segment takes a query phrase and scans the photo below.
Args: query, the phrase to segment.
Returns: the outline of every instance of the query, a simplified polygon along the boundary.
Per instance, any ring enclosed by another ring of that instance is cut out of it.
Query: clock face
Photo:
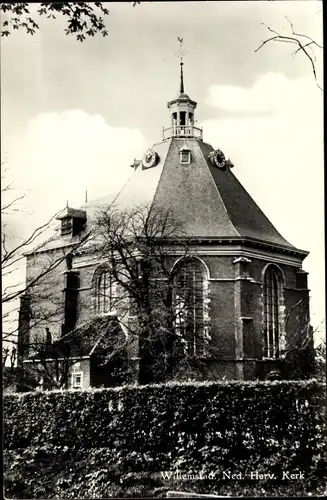
[[[220,168],[224,168],[226,165],[226,159],[224,153],[220,150],[219,149],[215,151],[213,157],[213,161],[214,165]]]
[[[219,149],[216,150],[209,153],[208,158],[212,164],[213,165],[219,168],[224,170],[227,168],[233,168],[234,166],[230,159],[226,159],[226,158],[223,152]]]
[[[150,149],[148,149],[144,155],[142,162],[142,163],[145,168],[149,168],[155,166],[157,162],[158,156],[156,152]]]

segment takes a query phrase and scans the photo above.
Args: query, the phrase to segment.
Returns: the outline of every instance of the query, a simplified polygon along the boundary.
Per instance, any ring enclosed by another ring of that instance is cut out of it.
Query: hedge
[[[325,385],[310,381],[180,383],[146,386],[127,386],[119,388],[79,391],[59,391],[4,395],[4,437],[7,497],[26,498],[44,498],[59,496],[63,498],[146,495],[169,487],[224,494],[298,495],[324,493],[326,481],[325,400]],[[290,479],[283,473],[300,475]],[[239,474],[232,479],[225,475],[230,473]],[[258,475],[268,473],[274,476],[262,478]],[[183,478],[178,471],[189,476]]]

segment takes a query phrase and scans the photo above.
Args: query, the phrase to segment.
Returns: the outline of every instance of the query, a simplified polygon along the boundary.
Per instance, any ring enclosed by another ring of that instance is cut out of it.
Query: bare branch
[[[261,44],[255,50],[256,53],[265,45],[270,42],[274,42],[289,43],[297,45],[297,49],[292,53],[293,57],[300,52],[304,53],[305,56],[310,62],[312,70],[316,84],[321,91],[323,91],[323,87],[318,83],[315,63],[316,59],[312,46],[315,46],[320,49],[323,49],[323,45],[317,42],[310,37],[304,34],[294,31],[294,27],[291,21],[285,16],[290,26],[291,30],[291,35],[287,36],[282,34],[268,26],[263,23],[260,24],[264,25],[269,31],[275,35],[261,42]],[[311,51],[311,54],[307,51],[308,47]],[[309,40],[309,42],[302,40]]]
[[[323,49],[323,45],[322,45],[318,43],[310,37],[302,33],[298,33],[294,31],[294,28],[292,23],[286,15],[285,17],[290,24],[290,25],[292,29],[292,34],[295,36],[302,37],[307,39],[311,41],[309,42],[315,44],[318,48]]]
[[[25,197],[24,193],[23,195],[17,197],[9,202],[8,202],[1,207],[1,213],[4,214],[8,214],[9,212],[8,213],[9,208],[13,207],[17,202],[25,198]],[[19,210],[15,208],[13,211],[15,212]],[[3,193],[3,190],[2,191]]]
[[[27,238],[21,243],[3,257],[2,258],[2,265],[20,251],[20,250],[25,249],[31,244],[46,230],[58,214],[60,212],[58,212],[50,218],[47,222],[42,225],[37,227],[28,238]]]

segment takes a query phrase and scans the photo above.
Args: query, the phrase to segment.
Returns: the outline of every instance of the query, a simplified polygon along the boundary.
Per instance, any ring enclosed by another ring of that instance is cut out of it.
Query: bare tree
[[[126,379],[129,372],[121,373],[127,366],[124,338],[119,337],[119,321],[113,316],[94,318],[52,342],[50,329],[46,328],[47,337],[38,340],[34,339],[33,343],[29,345],[29,350],[35,353],[29,356],[25,362],[21,384],[22,390],[29,390],[41,385],[41,389],[67,389],[69,385],[69,378],[74,374],[74,367],[84,362],[85,357],[89,357],[90,369],[94,367],[95,362],[98,368],[107,370],[111,385],[116,385]],[[98,352],[91,354],[95,346]]]
[[[47,232],[52,226],[53,221],[58,214],[53,215],[48,221],[34,229],[30,235],[26,237],[18,237],[11,228],[13,215],[21,212],[21,208],[19,202],[25,198],[25,193],[18,193],[13,182],[6,179],[7,175],[7,171],[4,167],[4,161],[1,164],[1,214],[2,218],[1,233],[1,259],[2,277],[6,279],[15,273],[20,265],[25,259],[25,253],[32,249],[42,248],[47,242],[46,237]],[[10,281],[10,284],[6,285],[2,288],[2,303],[4,304],[12,302],[24,293],[41,279],[43,275],[50,271],[54,264],[54,262],[39,273],[33,282],[26,284],[23,279],[20,283]]]
[[[294,338],[288,339],[288,343],[283,361],[284,368],[288,374],[296,378],[302,378],[304,375],[309,376],[316,375],[321,378],[321,366],[325,367],[326,361],[322,361],[326,355],[323,343],[314,350],[314,331],[307,316],[308,309],[304,299],[300,299],[289,309],[285,319],[286,328],[290,320],[297,320],[298,328],[294,329],[295,333]],[[276,42],[279,43],[290,44],[295,48],[291,55],[294,57],[300,53],[306,57],[310,64],[313,76],[319,89],[323,92],[323,88],[318,81],[317,72],[317,52],[320,56],[323,49],[323,45],[304,33],[296,31],[292,22],[285,16],[289,29],[289,33],[284,34],[262,23],[272,35],[261,42],[255,52],[259,51],[267,44]]]
[[[288,378],[300,379],[314,376],[316,371],[316,364],[315,360],[316,354],[314,346],[314,336],[319,327],[314,330],[310,322],[309,313],[308,298],[301,298],[292,305],[288,310],[285,319],[285,326],[287,331],[289,323],[293,323],[289,331],[293,331],[293,336],[288,335],[284,356],[282,362],[282,366]]]
[[[319,380],[323,382],[326,382],[326,340],[324,339],[316,346],[315,351],[315,359],[314,376]]]
[[[177,258],[192,258],[189,241],[184,232],[184,224],[175,217],[170,210],[145,205],[122,211],[112,207],[99,213],[96,219],[94,250],[101,261],[107,264],[120,291],[118,295],[120,303],[124,302],[129,311],[127,326],[130,342],[137,342],[140,360],[139,375],[140,384],[167,379],[172,376],[176,366],[182,362],[185,368],[199,368],[193,345],[197,343],[197,349],[204,351],[204,344],[208,344],[208,339],[204,333],[207,327],[200,321],[194,324],[194,309],[190,310],[190,301],[187,296],[177,298],[175,289],[173,265]],[[192,296],[192,308],[197,307],[203,313],[204,303],[201,296],[196,305]],[[191,287],[187,293],[192,294]]]
[[[7,180],[8,175],[3,161],[2,165],[1,210],[2,220],[1,237],[2,296],[3,314],[2,321],[3,363],[6,367],[7,379],[10,380],[10,368],[13,374],[17,372],[20,352],[18,333],[19,324],[17,317],[21,308],[21,302],[27,299],[34,304],[29,314],[29,328],[39,325],[44,328],[57,320],[62,311],[61,299],[53,295],[51,285],[60,265],[66,260],[67,254],[72,248],[63,248],[54,253],[45,253],[41,264],[33,274],[26,279],[24,270],[26,255],[29,251],[41,250],[55,237],[53,233],[53,223],[57,214],[53,216],[46,222],[40,225],[26,237],[17,236],[12,228],[14,215],[21,213],[20,202],[25,198],[25,194],[17,191],[13,182]],[[76,240],[75,247],[81,246],[88,239],[89,234],[85,232]]]
[[[47,381],[47,387],[66,387],[73,365],[84,357],[85,338],[97,345],[97,357],[91,362],[97,364],[97,371],[110,374],[106,382],[113,384],[131,379],[132,373],[137,373],[139,383],[159,382],[173,378],[178,370],[188,377],[201,376],[204,369],[202,355],[208,355],[210,351],[208,325],[205,321],[205,312],[207,305],[203,299],[203,289],[196,298],[191,284],[187,280],[187,273],[183,274],[183,286],[177,292],[174,267],[176,260],[193,262],[190,243],[184,232],[184,224],[175,218],[170,210],[146,205],[123,210],[113,206],[100,210],[91,222],[92,234],[87,243],[88,257],[98,262],[98,268],[101,272],[107,269],[110,277],[106,278],[108,286],[97,290],[99,302],[109,305],[84,323],[78,326],[50,345],[44,338],[45,328],[51,328],[50,320],[55,321],[55,317],[47,311],[48,291],[57,288],[54,284],[57,277],[54,272],[45,276],[47,286],[44,300],[45,308],[45,322],[35,309],[40,308],[38,293],[30,309],[33,316],[30,325],[40,321],[42,325],[40,337],[34,335],[28,341],[29,359],[28,365],[37,377]],[[120,333],[113,334],[113,323],[106,324],[107,313],[119,323]],[[90,308],[90,298],[79,297],[79,309]],[[127,360],[135,357],[139,358],[139,365],[135,372]],[[114,295],[109,280],[115,285]],[[127,334],[122,337],[121,328]],[[197,310],[197,321],[193,318]]]
[[[323,49],[323,45],[305,34],[295,31],[293,23],[285,16],[290,28],[290,32],[286,35],[279,32],[263,23],[262,23],[272,35],[261,43],[255,52],[259,51],[264,46],[269,43],[274,42],[289,44],[293,45],[295,48],[291,55],[295,57],[298,53],[302,53],[306,57],[310,63],[313,75],[319,89],[323,91],[323,88],[318,81],[317,74],[316,63],[317,59],[315,50],[322,51]]]

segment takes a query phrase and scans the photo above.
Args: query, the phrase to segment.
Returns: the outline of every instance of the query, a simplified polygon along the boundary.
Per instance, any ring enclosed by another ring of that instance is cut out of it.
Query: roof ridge
[[[236,232],[238,236],[242,236],[236,228],[232,221],[228,212],[226,206],[222,197],[220,193],[217,185],[213,176],[210,168],[208,168],[210,174],[210,178],[211,178],[219,197],[224,208],[228,216],[230,223]],[[208,167],[207,161],[202,150],[200,143],[199,144],[199,149],[206,166]],[[203,145],[206,144],[214,151],[214,149],[210,144],[206,143],[202,143]]]
[[[166,162],[168,156],[172,145],[172,138],[169,139],[170,143],[165,157],[165,160],[156,186],[152,199],[150,202],[150,210],[152,209],[160,183],[161,179],[163,175],[164,169]]]
[[[252,202],[256,208],[266,220],[268,223],[282,240],[285,241],[285,245],[281,243],[282,246],[288,247],[293,249],[297,248],[289,242],[279,231],[271,221],[270,219],[261,208],[251,195],[236,176],[231,171],[230,173],[234,178],[234,179],[252,201]]]
[[[233,172],[228,168],[225,173],[212,165],[210,161],[206,160],[206,163],[225,207],[232,225],[241,237],[252,238],[265,242],[269,242],[275,245],[278,244],[293,250],[295,247],[287,240],[283,236],[274,225]],[[200,147],[201,152],[204,157],[207,149],[212,150],[212,146],[206,143],[202,143]]]

